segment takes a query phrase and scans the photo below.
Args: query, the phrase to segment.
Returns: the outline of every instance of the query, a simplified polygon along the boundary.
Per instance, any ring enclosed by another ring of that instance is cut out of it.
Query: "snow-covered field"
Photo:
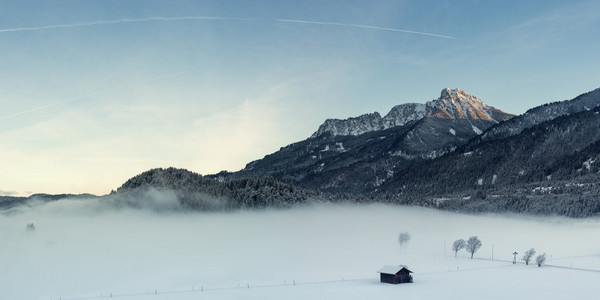
[[[419,299],[599,299],[600,293],[600,219],[530,218],[519,216],[471,216],[419,208],[379,205],[318,205],[287,210],[243,211],[224,213],[158,213],[149,211],[128,209],[120,210],[103,209],[84,201],[62,201],[0,215],[0,299],[103,299],[111,297],[118,299],[397,299],[405,297]],[[413,271],[414,283],[397,285],[379,283],[378,269],[384,265],[405,264]],[[464,250],[455,258],[451,248],[454,240],[477,235],[484,244],[472,260]],[[513,251],[521,253],[530,248],[548,255],[547,265],[539,268],[535,265],[512,264]],[[405,230],[413,237],[403,248],[397,243],[397,235]],[[26,231],[26,224],[35,223],[35,231]]]

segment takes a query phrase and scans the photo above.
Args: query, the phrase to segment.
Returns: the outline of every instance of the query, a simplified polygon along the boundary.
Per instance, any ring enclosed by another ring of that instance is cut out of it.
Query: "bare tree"
[[[466,247],[466,243],[464,239],[459,239],[455,241],[454,242],[452,248],[452,249],[455,253],[455,257],[457,256],[457,252]]]
[[[532,259],[536,252],[534,248],[531,248],[525,252],[523,257],[522,258],[526,263],[526,265],[528,265],[531,259]]]
[[[401,247],[406,245],[410,240],[411,239],[411,235],[407,232],[401,232],[398,237],[398,241]]]
[[[482,246],[482,242],[479,240],[477,236],[471,236],[466,243],[465,248],[467,252],[471,253],[471,259],[472,259],[475,252]]]
[[[537,256],[536,258],[536,262],[538,266],[538,267],[542,267],[540,266],[545,263],[546,259],[546,253],[544,253],[542,254]]]

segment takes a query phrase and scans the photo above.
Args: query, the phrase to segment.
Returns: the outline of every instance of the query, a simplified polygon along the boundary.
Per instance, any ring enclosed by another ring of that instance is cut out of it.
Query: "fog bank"
[[[600,220],[509,216],[477,216],[456,214],[421,208],[381,205],[315,205],[292,209],[243,210],[231,212],[192,212],[170,211],[166,213],[128,208],[111,210],[93,201],[79,200],[65,200],[26,208],[22,207],[0,217],[0,268],[4,288],[0,290],[0,299],[47,299],[60,296],[64,298],[97,295],[103,292],[126,293],[167,289],[234,286],[238,284],[262,284],[288,282],[308,282],[334,280],[342,278],[377,279],[376,271],[385,264],[407,264],[420,273],[435,272],[441,267],[428,263],[437,258],[453,256],[451,245],[454,240],[475,235],[484,243],[474,258],[502,260],[512,260],[512,253],[534,248],[549,255],[549,262],[566,263],[574,256],[599,256],[600,250],[597,239],[600,234]],[[411,233],[411,240],[402,249],[397,241],[398,234],[404,231]],[[35,224],[35,230],[26,230],[29,223]],[[467,253],[461,252],[458,257],[467,258]]]

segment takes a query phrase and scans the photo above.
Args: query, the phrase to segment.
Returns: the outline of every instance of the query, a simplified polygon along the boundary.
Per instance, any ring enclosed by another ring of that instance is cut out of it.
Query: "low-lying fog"
[[[384,265],[407,264],[416,274],[443,271],[459,267],[443,265],[454,256],[451,247],[454,240],[475,235],[484,243],[474,258],[512,261],[514,251],[521,253],[530,248],[549,254],[547,263],[583,268],[574,257],[598,257],[600,253],[600,221],[596,219],[581,220],[549,217],[526,218],[517,216],[470,216],[420,208],[380,205],[317,205],[285,210],[264,210],[215,213],[183,212],[160,213],[133,209],[100,209],[90,201],[61,200],[57,202],[0,213],[0,299],[59,299],[165,290],[183,290],[256,285],[328,281],[344,279],[364,279],[378,282],[377,270]],[[399,232],[409,232],[412,239],[402,248],[397,241]],[[457,258],[464,261],[469,255],[463,250]],[[35,230],[27,229],[29,223],[34,223]]]

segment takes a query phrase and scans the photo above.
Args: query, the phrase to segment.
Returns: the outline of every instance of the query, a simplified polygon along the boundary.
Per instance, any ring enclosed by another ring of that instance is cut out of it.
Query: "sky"
[[[237,171],[248,163],[291,143],[308,138],[326,118],[346,118],[376,111],[384,115],[395,105],[411,102],[423,103],[438,98],[443,88],[460,88],[509,113],[520,114],[539,104],[570,99],[599,87],[600,48],[600,1],[332,1],[144,1],[128,0],[16,1],[0,1],[0,195],[29,195],[33,193],[89,193],[103,195],[117,188],[129,178],[152,168],[173,166],[208,175],[224,170]]]

